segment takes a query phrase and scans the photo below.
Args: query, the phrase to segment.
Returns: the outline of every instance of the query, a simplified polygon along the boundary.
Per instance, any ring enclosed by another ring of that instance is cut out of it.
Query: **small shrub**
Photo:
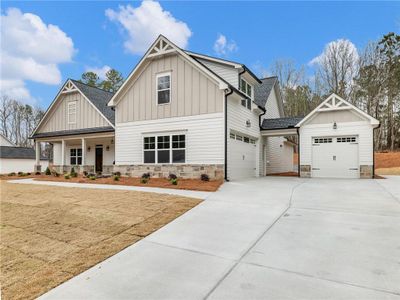
[[[9,176],[15,176],[17,174],[14,172],[12,172],[7,175]]]
[[[70,176],[75,178],[79,175],[78,174],[75,170],[73,166],[71,169]]]
[[[26,176],[30,176],[32,174],[29,172],[24,175]]]
[[[114,181],[119,181],[120,180],[120,176],[116,175],[114,175],[113,178]]]
[[[141,178],[144,179],[148,179],[146,180],[150,179],[151,175],[149,172],[147,173],[143,173]]]
[[[171,179],[170,181],[172,185],[177,185],[178,184],[178,180],[176,177],[175,179]]]
[[[83,171],[84,178],[85,177],[89,176],[88,175],[88,172],[87,171]]]
[[[24,173],[20,171],[16,174],[18,174],[18,176],[23,176]]]
[[[96,176],[94,175],[93,175],[88,178],[91,180],[96,180]]]
[[[142,184],[146,184],[147,183],[149,179],[148,178],[144,178],[142,177],[140,181]]]
[[[65,174],[64,177],[66,179],[70,179],[71,178],[69,174]]]
[[[97,176],[93,173],[87,173],[86,177],[90,178],[91,177],[95,177]]]
[[[121,172],[117,171],[117,172],[112,173],[116,176],[120,177],[121,176]]]
[[[168,178],[170,181],[174,179],[177,179],[177,176],[175,174],[171,173],[170,173]]]
[[[48,166],[45,171],[45,175],[51,175],[51,172]]]
[[[201,174],[201,180],[204,181],[209,181],[210,179],[208,175],[206,174]]]
[[[41,172],[37,171],[36,173],[35,171],[35,175],[41,175]]]

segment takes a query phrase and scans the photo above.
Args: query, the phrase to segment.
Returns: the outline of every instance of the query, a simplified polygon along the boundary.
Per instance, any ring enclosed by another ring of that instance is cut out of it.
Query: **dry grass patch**
[[[128,191],[85,189],[13,184],[7,183],[3,179],[0,183],[1,191],[1,220],[0,224],[1,242],[0,252],[1,256],[1,273],[2,299],[32,299],[36,297],[130,245],[163,226],[185,212],[198,204],[200,200],[177,196]]]

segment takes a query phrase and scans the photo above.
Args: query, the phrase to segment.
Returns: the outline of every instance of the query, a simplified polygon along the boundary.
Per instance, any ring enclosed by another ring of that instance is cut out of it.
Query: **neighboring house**
[[[81,171],[110,173],[118,171],[131,176],[140,176],[145,172],[151,172],[153,176],[162,177],[172,173],[185,178],[198,178],[204,172],[211,177],[232,180],[283,172],[292,171],[293,147],[285,138],[288,134],[279,130],[269,129],[268,120],[284,120],[283,105],[277,77],[259,79],[243,64],[182,50],[163,36],[159,36],[143,57],[115,95],[73,80],[67,80],[32,135],[39,150],[41,141],[53,144],[53,168],[68,172],[73,165]],[[298,135],[293,126],[290,118],[289,135]]]
[[[0,135],[0,174],[7,174],[13,172],[33,172],[36,161],[35,158],[35,150],[31,148],[25,147],[18,147],[1,134]],[[40,162],[45,169],[48,165],[48,160],[42,156]]]

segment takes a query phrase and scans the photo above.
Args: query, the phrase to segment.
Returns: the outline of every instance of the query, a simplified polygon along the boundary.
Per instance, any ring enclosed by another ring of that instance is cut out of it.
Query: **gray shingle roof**
[[[109,126],[104,127],[87,128],[71,130],[66,130],[51,132],[38,133],[33,135],[32,138],[49,137],[53,137],[70,135],[74,135],[92,133],[113,132],[114,132],[114,128],[110,126]]]
[[[302,117],[284,117],[284,118],[264,119],[262,125],[262,130],[284,129],[292,128],[304,118]]]
[[[261,78],[262,84],[255,86],[254,96],[254,100],[257,104],[258,105],[262,107],[265,107],[268,98],[274,86],[278,80],[279,79],[276,76],[270,77],[262,79]]]
[[[115,124],[115,113],[113,109],[106,105],[111,99],[114,93],[108,92],[103,90],[99,88],[90,86],[78,81],[70,79],[77,87],[95,106],[112,124]]]
[[[31,148],[25,147],[2,146],[0,146],[0,147],[0,158],[17,159],[35,159],[35,150]],[[46,158],[42,156],[40,160],[45,160],[48,158]]]

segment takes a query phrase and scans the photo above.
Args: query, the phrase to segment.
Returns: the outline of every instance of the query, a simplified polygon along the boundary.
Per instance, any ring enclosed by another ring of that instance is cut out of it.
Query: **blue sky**
[[[383,34],[393,31],[398,33],[400,29],[400,2],[199,2],[170,1],[157,3],[146,9],[141,1],[39,2],[3,1],[1,10],[2,22],[2,60],[8,55],[18,63],[3,66],[1,77],[3,84],[2,92],[6,94],[8,88],[29,103],[36,103],[45,108],[53,99],[63,82],[68,78],[78,79],[84,70],[107,66],[117,69],[126,77],[141,57],[142,50],[156,32],[163,33],[173,41],[193,51],[243,62],[261,76],[274,60],[284,58],[291,58],[299,64],[306,64],[321,53],[327,43],[339,39],[348,39],[360,50],[370,41],[379,39]],[[39,41],[11,35],[15,32],[9,28],[18,26],[21,30],[41,30],[49,37]],[[130,18],[140,18],[140,16],[153,16],[146,19],[162,19],[148,23],[138,20],[131,22]],[[21,14],[15,12],[10,16],[9,8],[17,8]],[[49,24],[57,26],[59,31],[49,30]],[[32,56],[28,50],[31,44],[36,53]],[[27,67],[33,60],[32,69]],[[7,36],[3,31],[7,29]]]

